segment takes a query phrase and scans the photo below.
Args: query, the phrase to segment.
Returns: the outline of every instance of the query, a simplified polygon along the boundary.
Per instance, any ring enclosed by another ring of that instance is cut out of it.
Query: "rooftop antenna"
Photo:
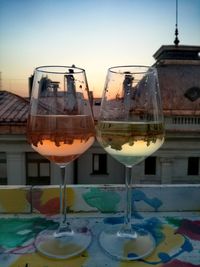
[[[176,47],[177,47],[180,41],[179,42],[178,36],[179,32],[178,31],[178,0],[176,0],[176,17],[175,32],[175,38],[174,43]]]

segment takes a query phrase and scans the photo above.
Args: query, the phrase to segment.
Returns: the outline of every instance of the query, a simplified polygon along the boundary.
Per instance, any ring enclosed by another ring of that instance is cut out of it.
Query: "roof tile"
[[[0,124],[11,123],[24,123],[27,121],[29,105],[29,101],[24,98],[10,92],[6,91],[0,91]]]

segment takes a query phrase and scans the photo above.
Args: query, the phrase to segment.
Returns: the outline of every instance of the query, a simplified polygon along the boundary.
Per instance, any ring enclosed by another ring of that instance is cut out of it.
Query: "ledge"
[[[0,187],[0,207],[1,211],[0,220],[0,266],[5,267],[99,267],[146,267],[150,266],[161,267],[200,267],[200,204],[199,199],[200,185],[168,185],[134,186],[132,194],[132,201],[134,209],[132,215],[132,222],[140,225],[151,232],[156,241],[156,247],[153,253],[142,261],[122,262],[113,259],[104,253],[100,247],[98,241],[98,236],[102,228],[117,226],[123,222],[123,214],[125,201],[124,192],[124,186],[120,185],[93,186],[89,185],[77,185],[75,186],[68,186],[67,190],[68,198],[68,216],[70,224],[88,228],[92,231],[93,239],[92,243],[88,249],[80,255],[67,260],[51,260],[37,253],[34,244],[34,240],[39,231],[53,226],[57,227],[59,217],[57,214],[59,210],[59,186],[37,186],[33,187],[25,186],[12,186]]]
[[[134,205],[138,211],[158,211],[162,212],[187,211],[200,211],[200,202],[199,200],[200,184],[186,184],[184,185],[134,185],[132,189],[132,200]],[[59,186],[0,186],[0,213],[16,214],[20,213],[24,214],[29,213],[38,213],[51,215],[59,213]],[[119,212],[124,210],[125,194],[123,185],[69,185],[67,188],[67,199],[68,211],[72,213],[77,212],[100,212],[104,213],[111,212]]]

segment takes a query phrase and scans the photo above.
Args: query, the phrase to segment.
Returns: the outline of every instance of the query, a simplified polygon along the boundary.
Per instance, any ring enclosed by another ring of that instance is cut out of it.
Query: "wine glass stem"
[[[60,237],[64,235],[71,235],[74,233],[67,222],[67,203],[66,186],[66,167],[62,167],[60,168],[61,172],[61,176],[60,193],[60,224],[58,229],[55,234],[56,237]]]
[[[66,196],[66,176],[65,178],[66,172],[66,167],[62,167],[60,168],[61,170],[61,176],[60,193],[60,212],[61,224],[64,224],[66,221],[67,214],[66,213],[67,206],[66,199],[67,201]]]
[[[133,239],[137,238],[137,234],[132,228],[131,220],[132,208],[132,189],[131,185],[132,177],[132,168],[127,166],[126,165],[125,172],[126,172],[125,177],[125,183],[126,203],[124,219],[124,223],[120,230],[118,231],[117,235],[120,237],[125,238],[129,238]]]
[[[132,168],[127,166],[126,167],[126,181],[125,185],[126,195],[126,204],[124,218],[124,223],[120,230],[117,233],[118,236],[124,238],[132,239],[136,239],[137,237],[137,233],[132,228],[131,220],[132,204],[132,186],[131,188],[132,182],[131,184],[132,178],[132,174],[131,176]]]
[[[130,229],[131,231],[131,216],[132,204],[131,206],[132,198],[131,200],[132,191],[131,187],[132,173],[131,175],[132,168],[126,166],[125,171],[126,172],[125,176],[126,182],[125,180],[126,194],[126,203],[125,216],[124,220],[125,226],[127,230]]]

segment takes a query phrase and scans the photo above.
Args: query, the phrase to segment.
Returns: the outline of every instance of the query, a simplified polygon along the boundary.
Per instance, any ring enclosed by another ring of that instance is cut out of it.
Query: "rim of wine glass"
[[[145,65],[118,65],[120,66],[115,66],[108,68],[109,72],[118,74],[122,74],[123,75],[128,73],[129,74],[142,74],[156,71],[156,68],[151,66]],[[131,70],[129,71],[115,71],[115,69],[119,69],[120,68],[124,68],[124,69],[126,68],[133,68],[133,70],[135,69],[135,71],[132,71]],[[137,67],[138,69],[140,68],[142,69],[143,68],[147,70],[140,70],[142,71],[138,70],[136,72]]]
[[[35,71],[45,73],[62,74],[71,74],[70,69],[75,70],[77,70],[72,74],[83,73],[85,72],[85,69],[78,67],[77,67],[74,65],[70,66],[64,65],[45,65],[41,66],[37,67],[36,66]],[[63,69],[63,71],[59,71],[59,67],[61,69]],[[56,72],[56,68],[58,69]],[[50,69],[52,68],[53,70]],[[64,71],[65,70],[67,71]]]

